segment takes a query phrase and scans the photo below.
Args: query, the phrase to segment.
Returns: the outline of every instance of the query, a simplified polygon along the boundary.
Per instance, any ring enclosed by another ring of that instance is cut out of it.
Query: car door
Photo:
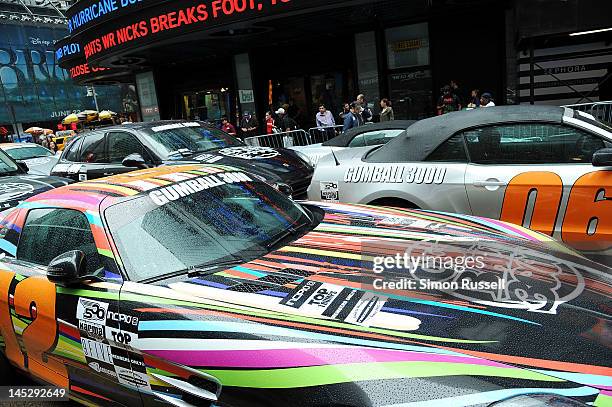
[[[122,163],[125,158],[133,154],[139,154],[147,164],[153,162],[148,152],[144,146],[134,134],[124,131],[114,130],[106,133],[108,157],[108,164],[105,175],[112,175],[124,173],[139,169],[135,167],[125,167]]]
[[[116,270],[112,259],[99,254],[98,247],[102,243],[95,239],[89,222],[85,214],[77,210],[60,208],[36,208],[28,211],[23,222],[14,260],[10,265],[10,272],[0,273],[0,329],[6,345],[6,354],[12,363],[36,377],[48,383],[70,389],[70,393],[78,400],[99,405],[121,404],[128,405],[141,403],[138,391],[128,392],[119,378],[117,366],[124,362],[115,357],[123,352],[122,345],[113,340],[121,330],[119,323],[119,294],[123,281],[117,274],[113,273],[106,279],[107,269]],[[63,287],[50,282],[46,277],[47,266],[52,259],[70,250],[79,250],[83,252],[87,261],[87,274],[100,276],[101,282],[87,281],[73,287]],[[8,300],[11,295],[13,299],[12,305]]]
[[[553,123],[517,123],[512,124],[481,127],[462,132],[471,159],[466,174],[466,189],[473,214],[518,224],[560,239],[575,247],[581,241],[593,242],[602,238],[612,242],[609,215],[603,216],[606,203],[596,205],[597,201],[606,202],[608,195],[604,195],[606,199],[598,198],[601,189],[612,185],[612,173],[591,165],[593,153],[606,146],[604,140],[598,136],[570,126]],[[599,226],[593,224],[599,218]]]
[[[108,171],[108,157],[106,151],[104,132],[100,131],[85,134],[81,139],[70,145],[69,150],[64,153],[60,161],[52,170],[52,175],[62,176],[70,178],[76,181],[82,181],[100,178],[105,176]]]

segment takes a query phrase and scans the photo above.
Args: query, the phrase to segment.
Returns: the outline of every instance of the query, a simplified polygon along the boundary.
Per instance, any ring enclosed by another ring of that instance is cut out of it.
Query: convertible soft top
[[[544,122],[561,124],[565,109],[560,107],[545,106],[515,105],[477,109],[466,111],[455,112],[418,121],[407,129],[406,133],[400,135],[382,147],[374,151],[366,158],[366,162],[399,162],[422,161],[439,146],[458,132],[470,128],[502,123],[525,122]]]
[[[416,120],[395,120],[393,121],[383,122],[359,127],[351,129],[346,132],[323,143],[322,146],[343,147],[347,147],[355,135],[361,133],[368,131],[372,131],[392,129],[406,129],[416,123]]]

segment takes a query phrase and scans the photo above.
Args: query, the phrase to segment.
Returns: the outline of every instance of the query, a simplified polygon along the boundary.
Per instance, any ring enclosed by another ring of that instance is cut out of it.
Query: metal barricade
[[[607,124],[612,124],[612,101],[600,101],[602,102],[583,103],[581,104],[567,105],[561,106],[588,113],[600,120],[609,123]]]
[[[302,129],[297,130],[263,135],[245,138],[244,141],[248,146],[263,147],[286,148],[296,146],[304,146],[313,144],[309,133]]]
[[[337,125],[335,126],[316,127],[308,129],[308,133],[310,136],[312,141],[311,145],[312,144],[322,143],[331,139],[342,133],[343,125]]]

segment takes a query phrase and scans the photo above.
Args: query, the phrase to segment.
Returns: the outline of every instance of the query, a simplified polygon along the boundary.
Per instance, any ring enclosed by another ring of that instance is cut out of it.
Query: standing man
[[[237,137],[237,132],[235,126],[232,125],[229,121],[227,116],[223,116],[222,119],[222,123],[221,130],[227,133],[232,136]]]
[[[442,94],[438,101],[437,107],[438,115],[444,114],[459,110],[461,106],[460,105],[459,100],[455,94],[453,94],[450,86],[446,84],[441,90]]]
[[[245,112],[240,126],[244,136],[244,138],[257,136],[258,122],[255,116],[250,114],[250,112],[246,111]]]
[[[365,98],[364,94],[359,94],[357,97],[357,104],[361,107],[360,112],[361,115],[363,119],[363,123],[367,123],[372,121],[373,117],[373,114],[366,101]]]
[[[345,115],[343,129],[343,133],[353,128],[360,126],[360,121],[357,116],[359,115],[358,111],[358,107],[356,102],[354,102],[349,105],[351,110]]]
[[[276,126],[283,132],[288,132],[296,130],[298,126],[295,120],[286,114],[286,110],[281,107],[275,112],[279,118]]]
[[[319,133],[324,140],[325,141],[335,137],[335,131],[334,127],[335,125],[335,121],[333,115],[324,105],[319,105],[319,111],[315,117],[316,123],[319,128]]]

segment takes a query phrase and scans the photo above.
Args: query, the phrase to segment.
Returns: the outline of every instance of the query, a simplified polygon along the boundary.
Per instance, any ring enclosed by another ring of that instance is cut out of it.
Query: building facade
[[[150,0],[81,0],[66,11],[70,35],[57,44],[60,66],[68,70],[79,84],[135,81],[144,119],[167,118],[217,120],[226,115],[234,119],[246,111],[255,112],[260,119],[265,111],[284,105],[303,128],[312,127],[318,106],[322,103],[335,114],[362,92],[377,114],[379,99],[385,97],[392,100],[396,118],[421,118],[435,114],[441,87],[453,80],[459,83],[458,93],[466,104],[472,88],[492,93],[497,103],[580,103],[607,98],[612,50],[610,46],[610,31],[573,36],[576,32],[605,28],[612,4],[606,0],[336,0],[181,0],[169,2]]]
[[[16,1],[2,0],[0,4],[0,126],[6,127],[11,132],[21,133],[26,128],[34,125],[53,128],[67,115],[75,111],[95,108],[92,90],[73,82],[67,70],[58,67],[54,43],[68,35],[67,20],[63,14],[70,4],[65,1],[30,0]],[[101,86],[95,88],[99,105],[104,108],[122,112],[122,88],[117,86]]]

